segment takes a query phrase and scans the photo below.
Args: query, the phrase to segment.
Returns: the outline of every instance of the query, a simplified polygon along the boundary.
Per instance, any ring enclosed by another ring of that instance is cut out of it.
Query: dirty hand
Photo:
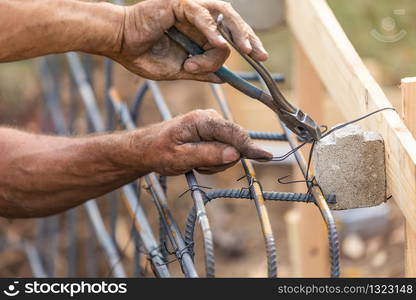
[[[145,164],[148,171],[166,175],[176,175],[183,174],[195,168],[198,172],[208,174],[222,171],[234,165],[242,157],[259,160],[269,160],[273,157],[269,152],[262,150],[251,141],[246,132],[239,125],[223,119],[215,110],[197,110],[145,129],[145,139],[142,135],[136,139],[133,137],[131,145],[134,149],[145,146],[144,157],[140,157],[140,164]]]
[[[216,71],[228,57],[230,51],[227,44],[218,31],[215,20],[219,14],[224,14],[224,23],[230,31],[234,41],[241,51],[260,61],[266,60],[268,55],[259,39],[250,27],[232,7],[229,3],[218,0],[148,0],[126,8],[120,52],[111,57],[133,72],[146,78],[157,80],[191,79],[203,81],[222,82],[212,72]],[[189,58],[183,49],[167,37],[163,32],[175,25],[181,31],[185,33],[204,48],[206,53]]]

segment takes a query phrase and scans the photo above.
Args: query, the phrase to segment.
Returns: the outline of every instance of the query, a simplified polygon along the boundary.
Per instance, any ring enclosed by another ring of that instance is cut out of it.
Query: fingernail
[[[187,63],[187,69],[188,71],[193,73],[198,71],[199,67],[196,63],[192,62],[188,62],[190,63]]]
[[[273,157],[273,155],[269,152],[255,146],[250,154],[250,158],[260,161],[270,161]]]
[[[223,150],[222,159],[223,157],[223,163],[225,164],[230,163],[239,159],[240,155],[235,148],[231,147],[228,147]]]

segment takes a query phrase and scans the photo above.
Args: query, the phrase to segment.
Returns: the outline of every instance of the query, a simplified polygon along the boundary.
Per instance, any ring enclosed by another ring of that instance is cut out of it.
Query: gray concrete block
[[[312,157],[316,179],[325,194],[335,194],[338,202],[329,206],[336,210],[376,206],[386,201],[386,186],[385,153],[384,142],[380,134],[373,132],[363,131],[359,125],[350,125],[332,133],[318,142],[315,147]]]

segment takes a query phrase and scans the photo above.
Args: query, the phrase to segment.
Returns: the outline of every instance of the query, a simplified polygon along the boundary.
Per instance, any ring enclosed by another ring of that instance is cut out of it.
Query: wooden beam
[[[401,81],[402,98],[401,109],[400,113],[402,117],[405,124],[413,136],[416,137],[416,77],[409,77],[407,78],[403,78]]]
[[[401,84],[402,96],[401,111],[401,115],[406,125],[415,138],[416,136],[416,76],[411,78],[406,78],[402,79]],[[410,224],[406,220],[405,229],[405,273],[407,277],[416,277],[416,231],[411,228]]]
[[[285,216],[289,246],[290,259],[292,268],[292,273],[294,277],[328,277],[330,272],[329,263],[328,237],[324,221],[318,209],[315,205],[310,205],[303,203],[296,203],[293,207]],[[304,111],[306,111],[316,120],[322,120],[324,107],[323,102],[325,91],[316,73],[302,49],[295,41],[294,46],[293,82],[294,98],[298,100],[296,104]],[[306,192],[306,187],[304,183],[301,184],[294,184],[294,188],[296,192]],[[297,165],[294,168],[294,178],[302,178],[302,174]],[[306,158],[308,153],[303,153]]]
[[[405,229],[405,273],[406,277],[415,278],[416,276],[416,231],[413,230],[410,225],[406,220]]]
[[[333,100],[335,101],[346,118],[352,119],[373,111],[379,109],[392,106],[380,87],[369,73],[339,24],[325,0],[297,0],[295,1],[286,1],[286,13],[287,21],[296,39],[305,51],[308,57]],[[386,162],[387,182],[389,191],[405,216],[411,228],[416,232],[416,142],[397,113],[393,111],[384,111],[365,120],[360,123],[365,129],[378,132],[383,136],[386,147]]]

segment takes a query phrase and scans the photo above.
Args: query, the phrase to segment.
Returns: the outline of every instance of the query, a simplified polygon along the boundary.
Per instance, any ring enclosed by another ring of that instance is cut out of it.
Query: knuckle
[[[208,119],[213,122],[216,122],[216,120],[222,119],[220,114],[214,109],[210,108],[211,109],[206,109],[205,112],[206,116],[210,118]]]
[[[257,47],[263,46],[262,45],[262,43],[260,39],[254,34],[255,35],[250,35],[250,39],[251,43],[255,45]]]
[[[227,120],[226,122],[229,127],[230,125],[230,129],[231,127],[234,133],[241,133],[243,131],[244,133],[244,131],[241,126],[236,123],[235,123],[231,121]]]
[[[193,121],[199,118],[200,118],[204,115],[204,111],[201,109],[197,109],[190,112],[183,116],[186,121]]]
[[[186,6],[186,7],[191,5],[191,1],[193,0],[178,0],[180,1],[178,2],[184,6]]]
[[[226,59],[230,56],[231,52],[231,50],[228,46],[227,48],[221,49],[223,54],[223,57]]]
[[[252,144],[252,140],[251,139],[247,133],[248,132],[242,131],[241,135],[242,141],[243,139],[243,144],[250,145]]]
[[[198,109],[194,111],[194,116],[198,118],[202,118],[206,117],[207,113],[206,110],[200,109]]]
[[[216,31],[217,29],[217,25],[216,23],[209,12],[207,12],[204,14],[205,22],[205,26],[206,26],[208,30],[212,31]]]
[[[250,143],[251,141],[251,140],[246,130],[245,130],[240,126],[234,123],[233,122],[232,131],[233,135],[240,141],[240,144],[244,145]]]
[[[253,39],[259,39],[251,26],[246,23],[246,30]]]

